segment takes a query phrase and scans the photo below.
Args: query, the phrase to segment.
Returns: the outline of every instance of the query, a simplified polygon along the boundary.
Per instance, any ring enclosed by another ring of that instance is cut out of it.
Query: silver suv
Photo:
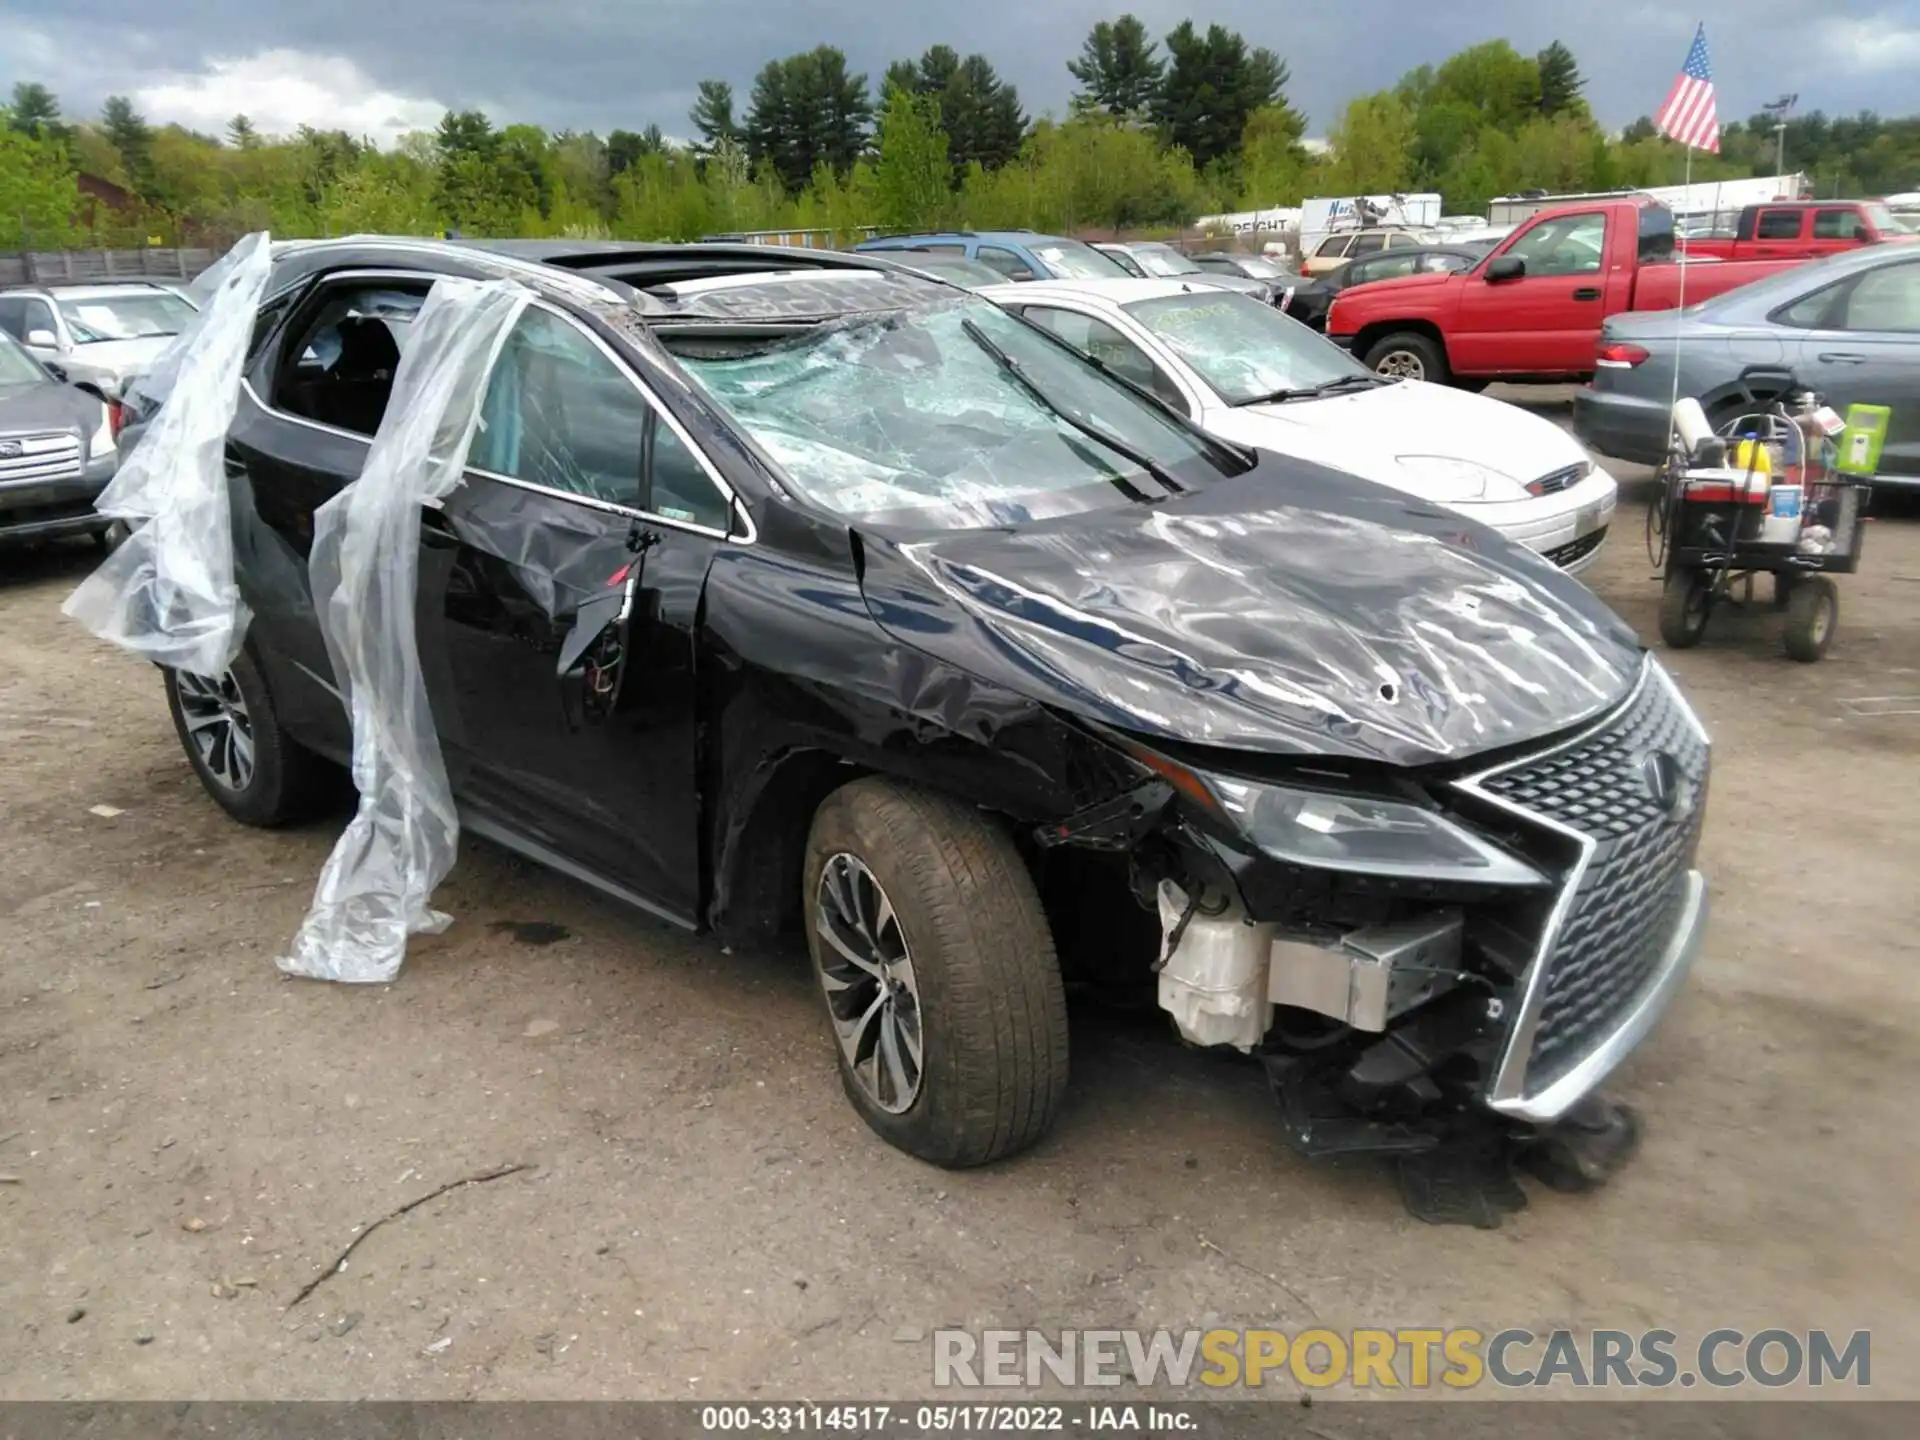
[[[195,307],[178,291],[153,282],[110,282],[18,288],[0,292],[0,328],[19,342],[58,377],[111,401],[119,399],[126,381],[147,367],[194,316]]]

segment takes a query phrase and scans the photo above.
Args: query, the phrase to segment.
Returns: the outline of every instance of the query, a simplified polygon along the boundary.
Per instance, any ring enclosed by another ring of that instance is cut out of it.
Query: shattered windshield
[[[85,344],[178,335],[197,313],[184,299],[170,293],[104,296],[59,301],[61,312],[76,343]]]
[[[1061,345],[986,301],[954,300],[888,314],[859,316],[742,354],[738,345],[717,356],[685,335],[661,334],[691,376],[747,430],[806,498],[842,515],[953,529],[1005,526],[1063,513],[1157,498],[1216,478],[1232,459]]]
[[[1249,402],[1285,390],[1304,390],[1346,377],[1370,373],[1339,348],[1244,293],[1208,291],[1133,302],[1123,308],[1177,352],[1229,404]]]

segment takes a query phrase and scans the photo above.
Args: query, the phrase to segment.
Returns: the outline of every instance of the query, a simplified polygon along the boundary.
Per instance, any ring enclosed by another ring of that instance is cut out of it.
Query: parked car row
[[[1709,744],[1678,688],[1617,616],[1565,573],[1473,515],[1613,487],[1550,427],[1476,397],[1374,375],[1267,304],[1190,279],[1033,279],[979,296],[915,272],[912,253],[852,255],[733,246],[506,245],[355,238],[283,249],[265,289],[228,445],[238,579],[253,629],[226,673],[162,676],[184,752],[212,799],[249,825],[292,821],[352,746],[349,715],[306,587],[316,508],[360,474],[425,307],[462,303],[440,280],[514,280],[532,293],[472,400],[484,422],[460,484],[419,532],[418,666],[464,827],[677,924],[742,936],[804,935],[849,1101],[879,1136],[938,1165],[975,1165],[1033,1144],[1059,1111],[1068,1078],[1064,980],[1155,997],[1187,1040],[1258,1054],[1287,1104],[1289,1139],[1311,1153],[1438,1142],[1470,1113],[1552,1135],[1647,1034],[1688,974],[1705,926],[1706,886],[1694,863],[1708,785]]]
[[[0,544],[91,534],[107,544],[121,531],[94,509],[94,501],[117,470],[122,390],[196,315],[195,305],[177,289],[150,281],[15,287],[0,292]]]

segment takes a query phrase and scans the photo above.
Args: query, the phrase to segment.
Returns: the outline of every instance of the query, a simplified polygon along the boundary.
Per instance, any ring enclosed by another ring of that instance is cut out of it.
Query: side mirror
[[[25,342],[28,347],[53,350],[58,348],[58,340],[54,332],[46,329],[32,329],[27,332]]]
[[[1521,257],[1510,255],[1503,255],[1489,262],[1485,277],[1488,282],[1495,283],[1521,278],[1526,274],[1525,260]]]

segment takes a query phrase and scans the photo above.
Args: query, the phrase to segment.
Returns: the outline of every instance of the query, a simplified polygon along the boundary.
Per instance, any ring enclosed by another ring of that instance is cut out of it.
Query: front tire
[[[1069,1062],[1065,997],[1054,945],[1036,889],[1009,834],[981,811],[945,796],[877,777],[848,784],[825,799],[814,818],[805,855],[803,896],[809,950],[833,1025],[844,1092],[870,1128],[894,1146],[937,1165],[953,1168],[981,1165],[1028,1148],[1049,1129],[1064,1094]]]
[[[1702,570],[1684,570],[1670,575],[1664,585],[1659,615],[1659,628],[1662,639],[1672,649],[1684,649],[1697,645],[1704,635],[1710,613],[1713,581],[1710,573]]]
[[[243,651],[223,675],[211,677],[168,669],[163,672],[168,705],[183,749],[207,793],[241,824],[272,829],[313,817],[339,787],[340,770],[293,739],[280,725],[267,684],[251,657]]]
[[[1449,383],[1450,371],[1444,349],[1436,340],[1419,332],[1399,332],[1381,339],[1369,348],[1363,362],[1375,372],[1396,379],[1408,379],[1440,384]]]

